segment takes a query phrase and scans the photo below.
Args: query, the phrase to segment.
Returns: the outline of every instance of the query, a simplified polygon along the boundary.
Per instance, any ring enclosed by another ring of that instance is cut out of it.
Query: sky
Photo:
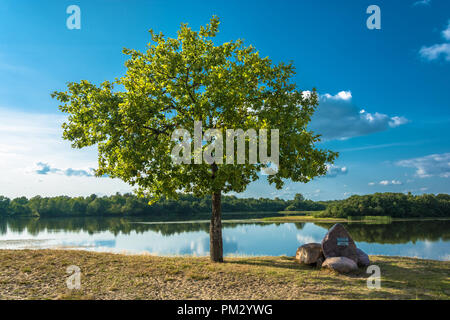
[[[339,157],[326,176],[317,178],[306,184],[287,181],[283,190],[277,190],[262,178],[248,187],[239,197],[263,197],[292,199],[297,192],[312,200],[342,199],[354,194],[367,194],[377,192],[450,193],[450,9],[450,2],[445,0],[360,1],[233,1],[221,1],[69,0],[0,0],[0,194],[13,198],[21,196],[85,196],[95,193],[101,195],[130,192],[132,188],[120,180],[94,177],[91,170],[97,167],[97,148],[72,149],[69,141],[63,141],[61,125],[66,117],[58,110],[58,102],[50,97],[51,92],[64,90],[67,82],[85,79],[97,84],[119,77],[125,73],[123,47],[144,50],[150,39],[148,30],[162,31],[167,36],[175,37],[181,23],[187,23],[196,30],[215,14],[222,20],[216,43],[243,38],[246,45],[252,45],[264,56],[270,57],[274,63],[293,61],[297,72],[293,80],[302,91],[317,89],[320,95],[320,104],[310,124],[311,129],[322,135],[322,142],[317,146],[340,152]],[[80,29],[69,29],[66,22],[73,12],[65,12],[71,4],[80,7]],[[367,21],[373,12],[366,13],[369,5],[378,5],[380,29],[368,29]]]

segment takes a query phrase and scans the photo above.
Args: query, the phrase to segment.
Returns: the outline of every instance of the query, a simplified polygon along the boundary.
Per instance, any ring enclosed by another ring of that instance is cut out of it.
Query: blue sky
[[[312,128],[325,136],[320,146],[340,152],[340,157],[327,175],[306,184],[288,182],[283,190],[277,190],[262,180],[252,184],[241,196],[292,198],[295,193],[302,193],[314,200],[339,199],[351,195],[377,192],[450,193],[450,68],[450,2],[445,0],[363,1],[189,1],[100,0],[79,1],[71,0],[21,1],[1,0],[0,5],[0,132],[0,194],[12,197],[42,195],[71,195],[108,194],[132,190],[124,183],[113,179],[92,177],[90,169],[96,167],[96,149],[72,150],[68,142],[62,141],[60,125],[64,120],[50,94],[53,90],[63,90],[66,82],[86,79],[96,83],[123,75],[125,57],[121,52],[123,47],[144,50],[149,40],[149,28],[174,37],[182,21],[188,23],[196,30],[215,14],[221,18],[221,27],[216,42],[224,42],[239,38],[256,47],[262,56],[269,56],[274,62],[293,61],[297,69],[295,81],[300,89],[309,90],[316,86],[321,96],[320,106],[311,124]],[[377,4],[381,11],[381,30],[369,30],[366,26],[367,6]],[[66,26],[68,5],[78,5],[81,10],[81,30],[69,30]]]

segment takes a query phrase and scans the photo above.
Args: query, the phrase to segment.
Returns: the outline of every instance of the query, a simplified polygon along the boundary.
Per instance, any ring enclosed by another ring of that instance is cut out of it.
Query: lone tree
[[[290,81],[295,72],[293,64],[273,64],[269,57],[262,58],[252,46],[245,46],[241,40],[215,45],[212,40],[218,32],[219,20],[215,15],[206,26],[202,26],[199,31],[194,31],[186,24],[182,24],[176,38],[165,37],[162,33],[157,34],[150,30],[152,40],[145,53],[126,48],[122,52],[130,57],[126,64],[126,74],[112,82],[106,81],[97,86],[85,80],[78,83],[68,83],[66,92],[52,92],[52,97],[61,101],[60,110],[68,115],[68,120],[63,125],[63,138],[71,141],[74,148],[97,145],[99,154],[97,176],[107,175],[113,178],[119,178],[135,187],[139,195],[149,197],[155,201],[162,196],[176,198],[178,192],[192,193],[197,196],[212,195],[212,214],[210,226],[210,256],[212,261],[223,262],[221,214],[221,192],[243,192],[249,183],[259,178],[261,170],[269,168],[271,164],[266,162],[253,163],[246,158],[243,164],[227,164],[225,160],[199,164],[192,161],[188,164],[175,162],[171,152],[177,143],[171,138],[174,130],[182,128],[194,133],[194,121],[201,121],[202,128],[255,130],[258,134],[260,129],[278,129],[280,138],[279,147],[279,162],[276,174],[266,175],[269,182],[281,190],[285,178],[306,183],[314,177],[326,174],[326,163],[332,163],[337,156],[335,152],[314,148],[321,137],[306,129],[318,103],[316,90],[302,92]],[[246,144],[250,136],[245,136]],[[189,144],[193,140],[183,140]]]

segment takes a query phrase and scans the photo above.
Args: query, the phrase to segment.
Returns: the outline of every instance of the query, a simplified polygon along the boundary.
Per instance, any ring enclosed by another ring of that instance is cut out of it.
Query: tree
[[[0,217],[2,216],[6,216],[10,213],[9,211],[10,203],[10,199],[6,197],[2,196],[0,196]]]
[[[33,214],[32,210],[27,206],[28,204],[28,199],[25,197],[14,198],[10,203],[10,209],[14,216],[32,216]]]
[[[215,160],[211,163],[177,163],[173,161],[172,150],[178,143],[171,138],[175,129],[184,129],[193,134],[195,121],[199,121],[203,128],[226,130],[230,129],[255,130],[258,134],[260,129],[278,129],[281,136],[279,147],[280,160],[276,174],[266,176],[268,181],[279,189],[283,187],[283,179],[306,182],[316,176],[326,174],[326,163],[332,163],[337,155],[331,151],[314,148],[321,137],[306,129],[318,102],[316,90],[301,92],[291,80],[295,72],[294,65],[281,63],[274,65],[268,57],[261,58],[253,46],[247,46],[240,40],[215,45],[212,40],[218,33],[219,19],[214,16],[208,24],[195,31],[183,23],[175,39],[150,31],[152,40],[145,53],[128,48],[122,51],[131,58],[125,63],[127,73],[113,82],[107,81],[97,86],[85,80],[78,83],[68,83],[66,92],[54,92],[51,96],[61,101],[60,110],[69,115],[67,122],[63,124],[63,138],[72,141],[72,146],[76,148],[98,145],[99,160],[96,175],[101,176],[106,174],[113,178],[119,178],[137,188],[136,193],[156,199],[162,196],[176,198],[179,191],[200,196],[211,195],[212,209],[210,228],[210,256],[213,261],[223,262],[221,223],[221,194],[228,192],[242,192],[250,182],[259,179],[261,170],[269,168],[271,164],[267,162],[251,163],[246,159],[244,164],[227,164],[223,161]],[[120,85],[123,91],[116,90],[115,85]],[[194,155],[189,155],[188,160],[194,159]]]

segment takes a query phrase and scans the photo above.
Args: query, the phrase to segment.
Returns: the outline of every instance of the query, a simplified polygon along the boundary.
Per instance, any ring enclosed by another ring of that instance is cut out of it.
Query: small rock
[[[357,263],[358,259],[357,249],[355,243],[346,230],[342,225],[338,223],[333,226],[328,232],[325,236],[322,241],[322,252],[326,258],[337,257],[345,257],[350,259]]]
[[[332,258],[327,258],[322,265],[322,267],[326,267],[341,273],[347,273],[358,269],[358,267],[356,263],[352,260],[348,258],[344,257],[330,257]]]
[[[299,263],[308,264],[316,264],[319,259],[323,257],[321,244],[317,243],[309,243],[301,246],[297,249],[296,255],[296,259]]]
[[[358,260],[357,263],[359,267],[366,267],[370,265],[370,260],[368,255],[362,250],[358,248],[357,249]]]

